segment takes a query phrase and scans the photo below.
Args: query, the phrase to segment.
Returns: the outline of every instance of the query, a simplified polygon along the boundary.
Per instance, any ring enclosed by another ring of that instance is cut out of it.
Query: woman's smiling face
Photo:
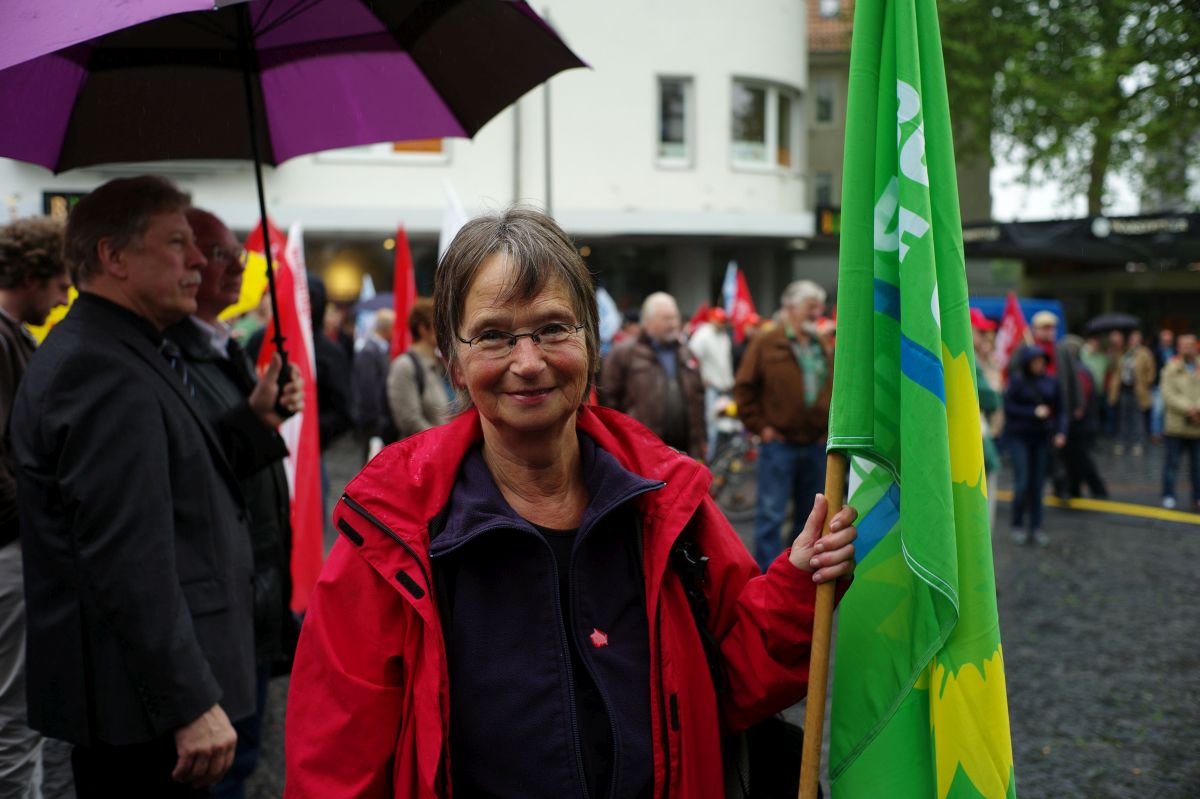
[[[572,420],[583,401],[588,381],[588,352],[583,332],[575,332],[564,342],[548,348],[527,337],[519,338],[511,352],[495,357],[465,343],[459,343],[453,373],[455,383],[466,389],[484,421],[485,433],[489,426],[506,436],[515,433],[539,438]],[[487,258],[478,271],[466,295],[458,337],[469,340],[487,331],[526,333],[553,322],[573,326],[580,324],[566,289],[560,280],[552,280],[530,301],[506,298],[513,281],[513,268],[502,251]]]

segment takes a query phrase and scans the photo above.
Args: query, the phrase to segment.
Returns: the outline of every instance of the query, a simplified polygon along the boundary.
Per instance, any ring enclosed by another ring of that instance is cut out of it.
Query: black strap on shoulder
[[[425,385],[425,376],[422,362],[415,352],[409,350],[406,354],[411,359],[414,369],[414,373],[417,386],[418,401],[419,405],[423,400]]]
[[[670,561],[678,576],[692,612],[698,633],[701,639],[713,684],[718,694],[728,691],[728,682],[725,672],[718,642],[708,626],[709,614],[708,599],[702,588],[707,581],[707,566],[709,558],[701,553],[689,527],[685,528],[671,548]]]

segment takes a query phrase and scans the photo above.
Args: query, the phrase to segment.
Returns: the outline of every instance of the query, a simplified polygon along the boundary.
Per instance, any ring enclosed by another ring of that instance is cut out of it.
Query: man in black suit
[[[212,795],[237,799],[245,796],[244,783],[257,765],[269,674],[293,655],[297,628],[289,606],[291,592],[289,494],[283,462],[288,450],[277,430],[283,420],[275,409],[281,360],[276,355],[260,381],[220,313],[239,300],[244,269],[241,244],[227,226],[211,213],[194,207],[185,212],[197,245],[206,259],[196,297],[197,312],[167,329],[165,335],[179,346],[199,403],[218,436],[239,482],[249,510],[251,543],[254,551],[254,619],[257,668],[257,712],[234,725],[239,737],[231,771],[212,789]],[[303,408],[303,384],[298,365],[290,364],[290,380],[279,403],[293,411]]]
[[[219,779],[232,761],[236,738],[231,722],[252,715],[255,706],[252,612],[252,553],[240,491],[217,438],[195,400],[178,352],[161,333],[194,311],[203,258],[184,215],[189,199],[164,178],[140,177],[110,181],[79,201],[68,220],[63,253],[81,296],[30,361],[12,414],[26,583],[30,724],[44,734],[75,743],[72,759],[78,797],[194,796]]]

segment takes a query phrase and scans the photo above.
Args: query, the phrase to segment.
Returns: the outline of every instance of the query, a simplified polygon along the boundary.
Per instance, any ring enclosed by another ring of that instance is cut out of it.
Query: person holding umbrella
[[[852,572],[855,510],[847,507],[830,519],[830,533],[815,541],[829,506],[819,495],[797,541],[762,574],[708,494],[708,470],[618,411],[584,404],[599,364],[598,313],[592,278],[571,240],[551,218],[533,211],[513,209],[466,223],[438,265],[434,289],[436,335],[464,411],[453,420],[386,448],[347,486],[335,517],[340,534],[312,597],[293,671],[287,715],[287,797],[416,797],[501,795],[537,799],[713,795],[723,783],[720,735],[745,728],[799,700],[806,687],[816,585]],[[701,634],[718,645],[725,688],[717,694]],[[697,571],[692,600],[686,594],[682,568]],[[702,627],[691,603],[703,603],[708,621]]]

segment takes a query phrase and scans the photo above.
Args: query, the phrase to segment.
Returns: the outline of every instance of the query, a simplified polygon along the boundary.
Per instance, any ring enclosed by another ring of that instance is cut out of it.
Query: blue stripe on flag
[[[856,523],[858,536],[855,542],[855,552],[856,562],[862,562],[873,548],[895,527],[899,520],[900,510],[900,492],[899,485],[893,482],[885,493],[862,519]]]
[[[906,336],[901,334],[901,370],[902,374],[923,387],[938,398],[944,405],[945,399],[944,370],[941,359]]]
[[[900,292],[898,287],[879,279],[874,280],[874,308],[876,312],[884,314],[898,321],[900,320]]]

